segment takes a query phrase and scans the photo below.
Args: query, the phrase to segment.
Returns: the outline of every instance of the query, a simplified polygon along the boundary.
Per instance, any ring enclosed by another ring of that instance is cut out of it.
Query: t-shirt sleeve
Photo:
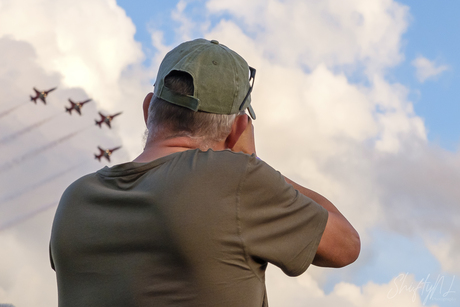
[[[51,251],[51,244],[49,244],[49,252],[50,264],[52,269],[55,270],[54,260],[53,259]]]
[[[296,276],[301,274],[306,270],[313,260],[327,221],[328,214],[327,210],[309,198],[300,193],[285,181],[284,177],[264,162],[259,160],[252,156],[248,162],[246,175],[240,185],[238,214],[240,234],[247,256],[252,258],[258,262],[269,262],[279,267],[289,276]]]

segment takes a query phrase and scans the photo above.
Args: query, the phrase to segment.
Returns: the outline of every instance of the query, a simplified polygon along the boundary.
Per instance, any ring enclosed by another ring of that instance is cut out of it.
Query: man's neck
[[[200,144],[196,140],[186,137],[175,137],[177,138],[164,139],[148,141],[144,150],[133,162],[144,163],[150,162],[160,158],[174,153],[179,152],[195,149],[200,149]],[[220,143],[214,144],[209,149],[218,150],[225,150],[224,142]]]

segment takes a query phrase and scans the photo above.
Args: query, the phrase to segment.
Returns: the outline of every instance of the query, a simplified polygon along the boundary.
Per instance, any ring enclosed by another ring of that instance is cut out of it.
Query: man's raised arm
[[[357,259],[360,251],[360,239],[358,233],[348,221],[331,202],[321,195],[286,178],[284,179],[302,194],[310,198],[323,207],[328,211],[328,220],[314,259],[313,264],[317,266],[328,267],[342,267],[352,263]],[[229,137],[230,148],[236,152],[240,151],[249,154],[255,154],[254,128],[251,119],[247,116],[238,116],[234,125],[242,124],[243,122],[248,124],[240,126],[245,130],[236,137]]]

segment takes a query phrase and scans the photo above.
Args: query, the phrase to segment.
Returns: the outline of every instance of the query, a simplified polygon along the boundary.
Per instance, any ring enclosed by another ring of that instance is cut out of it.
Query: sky
[[[374,0],[313,1],[297,0],[191,0],[169,1],[85,0],[78,1],[26,0],[22,1],[0,0],[0,215],[0,303],[15,306],[57,306],[56,279],[48,259],[48,245],[54,213],[61,194],[72,181],[98,169],[132,160],[143,150],[145,129],[141,109],[143,98],[153,87],[158,66],[165,53],[183,41],[201,37],[217,40],[239,53],[257,70],[251,101],[258,118],[254,123],[258,156],[293,180],[322,194],[332,201],[361,234],[362,253],[356,262],[342,269],[309,268],[307,272],[296,278],[286,277],[278,268],[270,266],[267,272],[267,287],[270,306],[351,306],[355,307],[412,306],[458,306],[460,299],[460,213],[458,184],[460,180],[460,129],[457,118],[460,113],[460,94],[455,90],[460,82],[460,44],[457,39],[459,3],[454,1]],[[112,128],[95,126],[99,111],[105,115],[124,112],[112,121]],[[34,87],[42,91],[58,87],[46,97],[47,103],[29,101]],[[92,100],[81,108],[82,115],[65,113],[65,108],[70,106],[68,99],[75,101]],[[93,159],[99,147],[106,149],[123,146],[112,154],[111,161]]]

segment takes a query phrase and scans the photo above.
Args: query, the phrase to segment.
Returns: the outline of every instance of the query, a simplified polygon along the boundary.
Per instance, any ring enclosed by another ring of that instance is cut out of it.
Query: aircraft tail
[[[101,160],[101,156],[99,156],[95,154],[94,153],[95,159],[97,159],[100,163]]]
[[[31,96],[30,97],[31,101],[33,101],[36,105],[37,101],[36,103],[36,98],[35,98]]]
[[[69,112],[67,113],[71,114],[71,110],[73,109],[69,108],[66,107],[65,110],[66,108],[66,112]]]

